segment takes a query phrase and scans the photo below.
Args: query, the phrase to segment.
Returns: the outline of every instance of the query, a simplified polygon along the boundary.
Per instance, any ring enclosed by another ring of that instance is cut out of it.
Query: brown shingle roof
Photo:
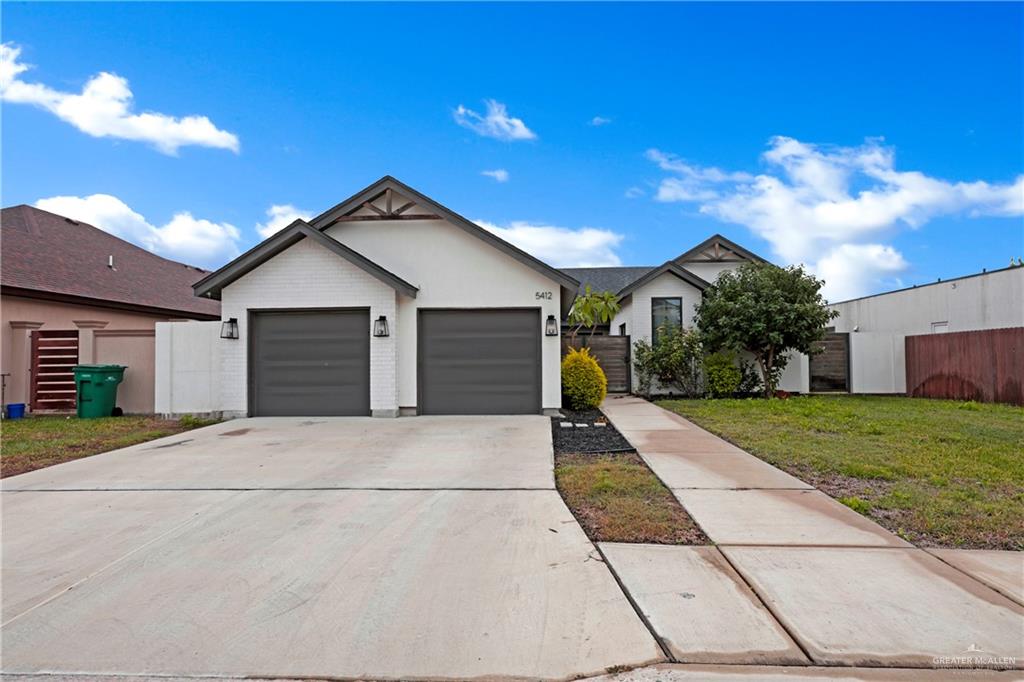
[[[105,302],[172,314],[176,313],[183,317],[219,317],[220,302],[194,297],[192,284],[206,275],[207,271],[160,257],[95,227],[26,205],[2,209],[0,216],[0,281],[2,287],[92,299],[101,305]],[[110,255],[114,260],[114,268],[107,267]]]

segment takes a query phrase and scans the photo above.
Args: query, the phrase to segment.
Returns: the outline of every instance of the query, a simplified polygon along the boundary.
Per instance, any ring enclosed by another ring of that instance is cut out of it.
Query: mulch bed
[[[636,450],[607,419],[599,409],[577,411],[562,408],[562,417],[552,417],[552,437],[555,454],[575,453],[580,454],[593,454],[615,452],[632,452]],[[563,427],[562,423],[572,423],[573,427]]]

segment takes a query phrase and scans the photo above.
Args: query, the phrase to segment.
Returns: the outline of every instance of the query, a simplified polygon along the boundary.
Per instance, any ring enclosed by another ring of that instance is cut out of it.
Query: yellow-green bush
[[[570,348],[567,355],[563,358],[561,368],[563,397],[569,408],[577,410],[596,408],[600,405],[607,393],[607,378],[595,358],[590,355],[589,348],[578,349]]]

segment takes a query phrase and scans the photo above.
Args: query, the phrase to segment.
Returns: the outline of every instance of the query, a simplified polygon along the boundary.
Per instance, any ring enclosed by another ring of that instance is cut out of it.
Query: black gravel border
[[[563,408],[559,411],[564,416],[551,418],[553,447],[556,454],[595,454],[635,452],[635,448],[611,423],[599,409],[576,411]],[[571,422],[575,424],[586,424],[588,426],[567,428],[560,425],[564,422]],[[605,426],[594,426],[594,422],[605,422]]]

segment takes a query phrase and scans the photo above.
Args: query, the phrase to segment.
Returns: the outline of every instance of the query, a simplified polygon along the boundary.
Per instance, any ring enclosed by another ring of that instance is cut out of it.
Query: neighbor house
[[[154,327],[157,322],[178,319],[219,320],[219,303],[195,297],[190,286],[207,273],[201,269],[162,258],[88,224],[25,205],[2,209],[0,220],[2,251],[0,258],[0,314],[2,318],[2,367],[5,403],[25,403],[34,411],[74,410],[75,390],[71,368],[78,363],[112,363],[128,366],[118,396],[118,404],[125,412],[152,413],[154,405]]]
[[[561,321],[566,316],[583,281],[618,292],[625,303],[610,332],[644,339],[657,324],[652,318],[688,325],[701,292],[720,272],[760,258],[718,235],[670,262],[655,268],[555,269],[392,177],[384,178],[309,221],[298,220],[194,285],[197,296],[221,301],[221,323],[178,323],[157,325],[157,411],[163,413],[214,413],[227,416],[457,414],[536,414],[560,408]],[[806,359],[794,362],[788,388],[801,391]]]

